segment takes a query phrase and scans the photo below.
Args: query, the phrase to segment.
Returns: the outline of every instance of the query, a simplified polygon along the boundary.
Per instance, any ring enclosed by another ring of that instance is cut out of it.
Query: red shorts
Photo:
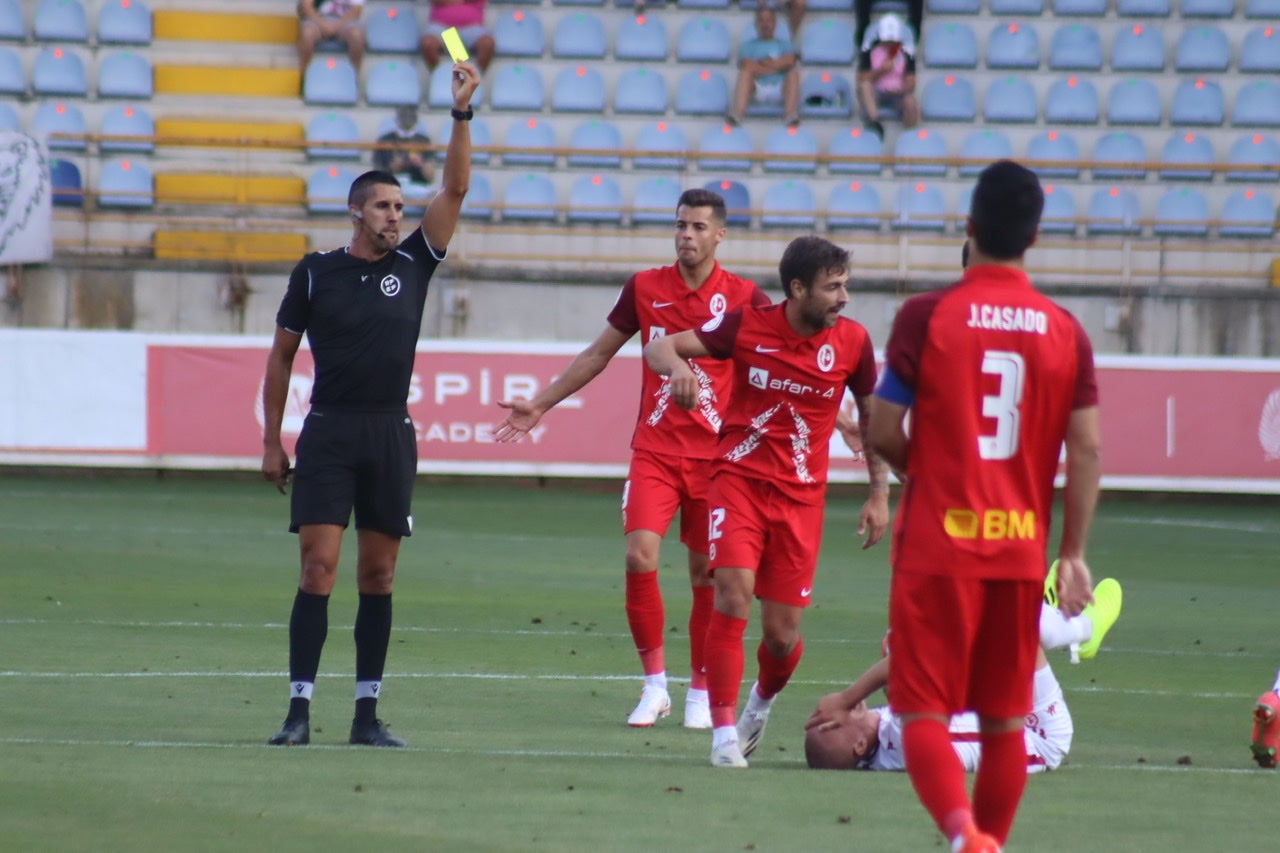
[[[1005,719],[1025,716],[1031,709],[1043,583],[1035,581],[966,579],[895,571],[891,579],[889,624],[892,638],[892,655],[888,691],[895,711],[900,714],[951,714],[971,709],[982,716]]]
[[[680,540],[693,553],[707,553],[707,496],[712,461],[663,455],[637,449],[632,455],[628,477],[624,485],[622,504],[624,534],[637,530],[649,530],[663,537],[678,509],[681,517]]]
[[[746,568],[756,572],[755,597],[792,606],[807,607],[810,603],[822,533],[825,486],[814,486],[812,500],[800,501],[771,484],[720,470],[712,480],[710,492],[710,568],[713,574],[717,568]]]

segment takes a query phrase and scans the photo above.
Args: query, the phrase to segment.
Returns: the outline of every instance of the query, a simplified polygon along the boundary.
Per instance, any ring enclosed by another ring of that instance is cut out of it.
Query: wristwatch
[[[456,108],[451,108],[451,114],[452,118],[457,121],[468,121],[472,120],[474,113],[473,109],[469,108],[464,111]]]

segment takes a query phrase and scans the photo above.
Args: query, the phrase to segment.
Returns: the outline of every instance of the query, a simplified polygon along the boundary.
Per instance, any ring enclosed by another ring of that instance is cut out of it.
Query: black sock
[[[296,594],[289,625],[289,665],[291,682],[305,682],[314,684],[324,643],[326,639],[328,626],[327,614],[328,596],[311,594],[299,589]],[[309,699],[294,697],[290,703],[289,717],[294,718],[298,713],[305,718],[309,712]]]
[[[392,596],[360,593],[354,629],[356,652],[356,682],[381,682],[388,650],[392,618]],[[356,703],[356,720],[368,721],[376,718],[377,696],[358,699]]]

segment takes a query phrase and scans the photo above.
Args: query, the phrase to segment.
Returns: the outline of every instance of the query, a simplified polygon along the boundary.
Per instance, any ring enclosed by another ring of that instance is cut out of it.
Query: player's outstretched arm
[[[289,460],[281,441],[281,429],[293,362],[301,342],[301,336],[281,327],[277,327],[267,362],[263,390],[264,424],[262,472],[265,480],[275,483],[279,493],[284,494],[289,470]]]
[[[889,488],[889,466],[875,449],[864,445],[864,449],[869,479],[869,495],[861,510],[857,536],[865,536],[862,548],[867,549],[878,543],[884,536],[888,529],[890,515],[888,506]],[[869,424],[872,396],[866,395],[855,398],[859,416],[858,421],[860,435],[868,435],[870,431]]]
[[[1099,493],[1101,469],[1101,446],[1098,407],[1091,406],[1071,412],[1065,441],[1066,457],[1063,522],[1058,561],[1059,608],[1068,615],[1078,615],[1092,599],[1092,581],[1084,555]]]
[[[849,711],[865,701],[878,690],[882,689],[888,682],[889,668],[889,659],[886,655],[877,661],[844,690],[824,695],[806,722],[805,729],[829,729],[839,725]]]
[[[421,225],[429,245],[436,249],[446,249],[456,229],[462,205],[469,187],[472,150],[469,121],[455,120],[447,149],[442,174],[441,188],[432,198],[425,211]],[[455,63],[451,79],[454,110],[465,113],[471,109],[471,99],[480,82],[479,74],[471,62]]]
[[[672,398],[681,409],[692,410],[697,404],[699,385],[686,359],[710,356],[709,351],[693,330],[687,330],[676,334],[661,337],[651,341],[644,349],[644,356],[650,368],[660,375],[668,377]]]

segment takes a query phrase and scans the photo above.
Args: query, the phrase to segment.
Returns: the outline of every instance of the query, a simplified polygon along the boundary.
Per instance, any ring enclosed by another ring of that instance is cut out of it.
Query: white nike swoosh
[[[778,352],[780,348],[768,348],[761,345],[757,345],[755,350],[759,353],[767,353]]]
[[[674,304],[673,302],[662,302],[654,301],[651,305],[655,308],[663,308],[668,307]]]
[[[369,275],[363,275],[362,274],[361,279],[362,282],[367,280],[368,276]]]
[[[811,592],[811,588],[803,588],[800,592],[801,597],[806,598],[810,596]]]

